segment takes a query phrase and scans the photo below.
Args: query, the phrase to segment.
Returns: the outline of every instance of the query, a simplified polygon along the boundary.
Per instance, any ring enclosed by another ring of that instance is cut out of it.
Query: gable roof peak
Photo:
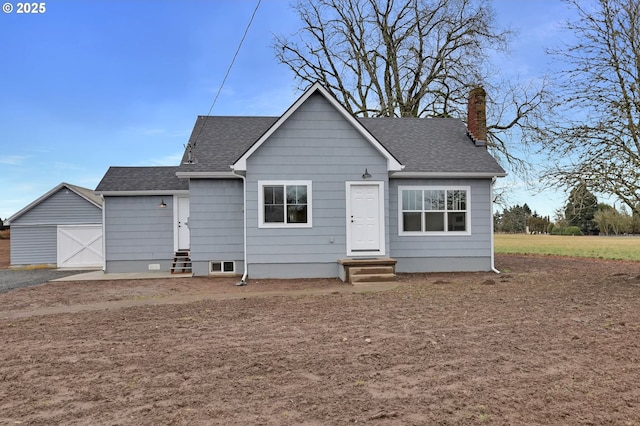
[[[246,171],[247,165],[247,160],[277,129],[315,93],[319,93],[378,151],[387,159],[387,165],[388,171],[401,171],[405,167],[394,156],[391,152],[386,149],[358,120],[355,116],[348,111],[325,87],[318,82],[316,82],[309,87],[275,122],[235,163],[230,166],[234,171]]]
[[[61,190],[65,188],[74,193],[96,207],[102,210],[102,197],[95,193],[93,190],[64,182],[62,182],[41,196],[13,215],[5,221],[5,224],[9,224],[17,219]]]

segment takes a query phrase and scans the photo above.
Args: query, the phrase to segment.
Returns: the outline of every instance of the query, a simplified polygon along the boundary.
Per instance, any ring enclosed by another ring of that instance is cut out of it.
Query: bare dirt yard
[[[421,425],[426,424],[636,424],[640,423],[640,263],[534,256],[507,255],[496,258],[501,274],[483,273],[400,275],[397,287],[386,291],[358,291],[335,280],[249,281],[248,287],[236,288],[233,280],[197,278],[188,279],[81,282],[54,282],[0,294],[0,424],[319,424]]]
[[[0,239],[0,269],[4,268],[8,268],[10,265],[10,240],[8,239]]]

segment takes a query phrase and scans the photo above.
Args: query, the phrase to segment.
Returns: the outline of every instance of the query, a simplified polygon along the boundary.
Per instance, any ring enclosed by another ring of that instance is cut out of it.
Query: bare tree
[[[294,6],[303,24],[299,32],[290,36],[275,36],[274,47],[278,60],[289,67],[298,79],[300,89],[319,81],[356,116],[434,117],[465,116],[467,94],[472,87],[484,85],[490,92],[489,105],[488,145],[509,164],[522,167],[523,161],[510,154],[508,131],[518,128],[525,129],[536,120],[535,114],[546,93],[543,87],[527,90],[500,82],[489,83],[496,73],[487,59],[490,50],[506,50],[511,31],[495,28],[493,11],[486,0],[312,0],[298,2]]]
[[[567,23],[567,29],[575,34],[576,42],[552,53],[566,64],[566,68],[557,75],[558,97],[554,107],[554,114],[541,133],[546,143],[544,147],[555,162],[546,175],[551,183],[571,187],[584,182],[591,191],[615,195],[634,211],[639,214],[640,196],[640,2],[636,0],[598,0],[595,10],[586,9],[579,0],[569,0],[570,5],[576,9],[579,15],[578,21]]]
[[[615,235],[619,235],[623,233],[631,233],[633,230],[633,221],[632,216],[628,214],[626,210],[623,207],[622,211],[618,211],[615,207],[604,205],[599,205],[597,212],[595,213],[594,220],[597,223],[601,233],[608,236],[611,233]]]

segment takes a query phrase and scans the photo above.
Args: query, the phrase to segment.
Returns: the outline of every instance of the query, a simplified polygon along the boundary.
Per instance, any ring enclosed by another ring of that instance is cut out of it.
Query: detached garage
[[[20,268],[30,265],[47,265],[62,268],[103,268],[102,217],[102,198],[89,189],[65,183],[62,183],[8,219],[11,230],[11,266]]]

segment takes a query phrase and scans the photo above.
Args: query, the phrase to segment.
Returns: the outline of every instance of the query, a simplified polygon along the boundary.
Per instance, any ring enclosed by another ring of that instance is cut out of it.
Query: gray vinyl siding
[[[106,273],[121,272],[144,271],[148,270],[148,264],[161,264],[161,271],[167,271],[174,254],[174,234],[173,201],[172,196],[133,196],[131,197],[105,197],[104,203],[105,215],[105,233],[104,237],[105,245]],[[163,200],[167,204],[166,208],[158,208],[159,203]]]
[[[490,179],[391,179],[389,192],[390,196],[389,222],[390,244],[391,249],[390,256],[398,260],[396,271],[401,272],[471,271],[491,270],[491,214]],[[470,204],[471,214],[470,221],[471,231],[470,235],[446,235],[400,236],[398,230],[398,207],[399,197],[398,186],[470,186]]]
[[[57,264],[57,225],[20,225],[12,224],[11,228],[10,251],[11,266],[32,265],[42,264],[51,265]]]
[[[250,271],[249,276],[255,278],[269,279],[270,278],[288,279],[303,278],[338,278],[339,274],[339,263],[335,262],[321,263],[314,262],[304,263],[270,264],[258,263],[254,263],[250,265]]]
[[[69,224],[98,224],[102,222],[102,213],[101,209],[67,188],[62,188],[20,216],[11,223],[12,226],[16,225]]]
[[[307,268],[298,268],[296,276],[337,276],[337,260],[346,257],[346,196],[345,181],[363,181],[362,176],[366,168],[372,176],[371,181],[385,181],[385,210],[388,205],[387,184],[388,179],[386,159],[347,121],[321,95],[313,95],[247,160],[247,177],[248,257],[250,277],[283,277],[291,275],[286,270],[294,265],[307,264]],[[284,228],[266,229],[258,227],[258,181],[265,180],[312,180],[312,228]]]
[[[236,261],[236,273],[243,273],[243,260],[244,256],[243,239],[244,226],[243,201],[243,185],[242,180],[226,180],[194,179],[190,182],[190,211],[189,226],[191,234],[191,257],[194,275],[209,275],[209,261]]]
[[[15,266],[40,264],[55,265],[57,261],[57,225],[82,224],[102,224],[102,210],[74,192],[66,188],[62,188],[40,202],[11,222],[11,265]]]

